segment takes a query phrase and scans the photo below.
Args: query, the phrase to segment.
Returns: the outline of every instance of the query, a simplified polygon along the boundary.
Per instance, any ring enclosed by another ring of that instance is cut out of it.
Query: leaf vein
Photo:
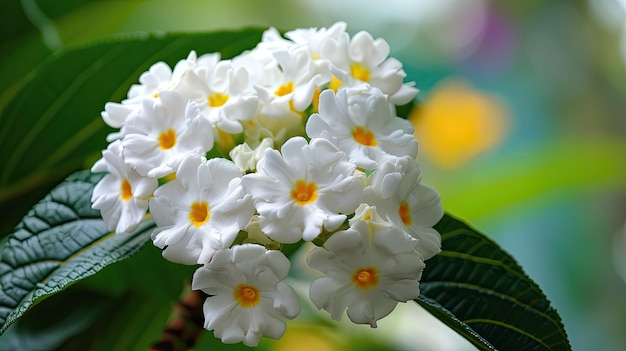
[[[529,310],[539,315],[558,327],[559,325],[559,321],[555,320],[549,315],[545,312],[534,307],[528,304],[522,302],[518,300],[513,297],[494,290],[477,285],[468,283],[464,283],[452,281],[434,281],[432,282],[428,282],[428,285],[435,287],[441,286],[444,290],[451,287],[457,287],[467,289],[471,291],[479,292],[481,294],[485,294],[509,301],[517,305],[522,306],[525,310]]]
[[[37,136],[43,131],[45,127],[55,115],[55,113],[67,104],[67,103],[88,79],[92,75],[93,75],[102,64],[119,55],[119,51],[123,49],[121,46],[111,50],[105,55],[96,60],[92,61],[84,70],[74,77],[74,79],[58,97],[45,111],[42,115],[23,138],[21,143],[16,146],[5,164],[0,183],[5,184],[28,147],[35,141]]]
[[[516,332],[529,338],[540,344],[549,350],[551,349],[542,339],[538,338],[522,329],[517,328],[514,326],[503,322],[487,319],[483,319],[477,318],[479,319],[474,319],[464,320],[463,322],[469,325],[474,324],[480,324],[478,323],[496,325],[505,328],[513,330]]]

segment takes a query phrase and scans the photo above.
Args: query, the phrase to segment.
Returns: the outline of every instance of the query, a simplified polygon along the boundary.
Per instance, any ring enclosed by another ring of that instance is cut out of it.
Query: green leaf
[[[86,23],[85,16],[78,16],[76,12],[107,3],[106,0],[8,0],[3,2],[3,7],[0,13],[0,32],[4,34],[0,39],[0,90],[0,109],[13,94],[26,76],[49,55],[65,46],[75,35],[70,36],[62,31],[62,23],[74,17],[80,18],[83,30],[73,30],[72,34],[84,36],[91,34],[92,38],[101,33],[111,33],[117,31],[103,24],[115,25],[118,18],[126,16],[129,11],[119,11],[115,14],[98,12],[107,21],[84,29]],[[125,8],[132,8],[134,2],[128,2]]]
[[[564,327],[558,314],[538,286],[527,275],[515,260],[495,243],[484,235],[449,215],[445,216],[435,227],[442,235],[442,252],[428,261],[420,284],[422,295],[416,301],[442,321],[467,339],[481,350],[537,350],[566,351],[571,350]]]
[[[0,113],[0,150],[12,150],[0,154],[0,209],[4,215],[2,222],[23,216],[36,200],[42,198],[51,186],[72,172],[86,167],[97,158],[100,150],[106,147],[106,135],[113,131],[105,125],[100,116],[107,101],[120,101],[125,98],[129,87],[137,81],[140,75],[156,62],[163,61],[171,65],[186,57],[192,49],[201,54],[220,51],[223,58],[232,57],[253,46],[260,40],[262,31],[258,29],[248,29],[243,31],[161,35],[135,35],[116,38],[90,46],[66,50],[52,56],[35,71]],[[17,201],[27,197],[28,202]]]
[[[101,317],[103,312],[111,309],[113,302],[104,295],[97,293],[92,290],[76,289],[77,285],[38,304],[15,323],[8,328],[0,337],[0,350],[58,350],[63,343],[81,333]]]
[[[176,302],[187,289],[196,266],[190,266],[172,263],[163,258],[160,249],[152,245],[146,245],[133,257],[105,268],[97,274],[81,281],[67,291],[70,291],[76,287],[89,288],[93,291],[110,295],[113,305],[88,330],[66,343],[62,349],[68,350],[87,349],[92,351],[107,350],[146,350],[152,344],[159,340],[168,321],[176,307]],[[120,284],[112,290],[109,289],[110,283]]]
[[[143,222],[134,233],[116,234],[108,231],[98,211],[92,209],[90,200],[94,185],[102,178],[102,174],[93,174],[88,171],[82,171],[74,174],[57,187],[32,209],[2,245],[0,253],[0,334],[4,331],[38,301],[62,290],[77,281],[92,275],[110,264],[129,257],[139,250],[149,239],[153,224],[151,220]]]
[[[22,1],[14,0],[8,0],[3,3],[3,7],[0,13],[0,32],[4,34],[0,38],[0,109],[15,91],[17,87],[24,77],[40,62],[46,57],[51,54],[50,48],[46,47],[42,36],[23,10]]]
[[[415,301],[419,303],[423,308],[429,312],[435,317],[444,323],[449,327],[468,340],[481,350],[492,351],[497,349],[492,345],[479,334],[466,324],[461,321],[453,314],[436,301],[425,296],[424,297],[423,290],[422,293]],[[423,286],[421,282],[419,286]]]

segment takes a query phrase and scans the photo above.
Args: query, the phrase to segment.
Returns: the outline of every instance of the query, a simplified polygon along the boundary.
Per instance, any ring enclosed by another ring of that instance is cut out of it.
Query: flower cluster
[[[339,320],[345,310],[351,321],[376,327],[376,322],[391,312],[398,302],[406,302],[419,296],[419,283],[425,260],[439,253],[441,241],[433,226],[444,215],[438,193],[422,183],[416,159],[418,146],[411,123],[397,116],[394,107],[411,101],[419,91],[410,83],[404,83],[405,73],[399,60],[389,57],[389,44],[362,31],[351,37],[341,21],[328,28],[297,29],[282,36],[273,28],[266,31],[260,43],[253,49],[231,59],[223,59],[216,53],[199,56],[192,52],[172,69],[162,61],[153,65],[128,92],[128,98],[118,103],[108,102],[102,115],[105,122],[119,130],[109,136],[110,144],[92,170],[96,172],[108,172],[96,186],[92,195],[93,208],[100,210],[106,225],[117,233],[132,232],[149,214],[157,225],[151,239],[169,261],[199,266],[193,277],[192,288],[209,294],[204,306],[205,327],[227,343],[241,342],[255,346],[262,336],[280,338],[286,329],[282,318],[294,318],[301,310],[293,289],[283,281],[291,266],[280,245],[305,241],[317,244],[307,257],[309,266],[325,274],[311,284],[309,295],[314,305],[329,312],[333,320]]]

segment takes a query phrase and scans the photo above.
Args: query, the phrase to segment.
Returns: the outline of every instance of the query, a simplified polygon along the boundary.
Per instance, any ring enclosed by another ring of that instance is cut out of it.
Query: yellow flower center
[[[356,63],[351,66],[351,75],[355,78],[364,82],[368,82],[371,80],[370,71],[368,68],[358,63]]]
[[[312,101],[312,106],[313,108],[312,113],[320,112],[319,111],[319,98],[321,93],[321,89],[320,88],[316,88],[314,91]]]
[[[361,126],[357,126],[352,132],[352,135],[355,141],[360,144],[367,146],[376,146],[377,144],[376,138],[374,134],[370,130],[366,129]]]
[[[203,201],[201,202],[195,202],[191,204],[188,218],[192,223],[195,227],[199,227],[206,223],[210,218],[209,206],[207,202]]]
[[[160,134],[157,138],[160,144],[160,148],[163,150],[167,150],[173,148],[176,143],[176,132],[171,128],[170,128]]]
[[[130,183],[127,179],[123,179],[123,180],[120,186],[121,193],[121,197],[123,201],[129,201],[132,197],[133,196],[132,192],[132,188]]]
[[[233,290],[234,300],[237,301],[242,308],[248,308],[256,306],[260,302],[261,296],[257,288],[253,286],[244,284],[240,284]]]
[[[211,107],[218,107],[222,106],[228,101],[229,97],[230,96],[226,94],[216,93],[215,94],[208,96],[208,106]]]
[[[369,267],[365,268],[361,268],[356,271],[352,278],[353,282],[358,289],[365,290],[369,290],[375,288],[379,283],[378,270],[374,267]]]
[[[297,180],[291,193],[291,197],[295,200],[297,204],[303,206],[311,203],[315,201],[318,196],[317,191],[317,187],[316,183],[312,182],[308,183],[303,180]]]
[[[337,77],[334,75],[332,75],[331,78],[328,88],[333,90],[336,93],[338,90],[343,84],[341,80]]]
[[[412,223],[412,218],[409,204],[403,201],[400,204],[399,210],[398,212],[401,219],[405,226],[410,226]]]
[[[275,92],[274,92],[276,96],[283,96],[292,93],[294,90],[294,83],[292,82],[288,82],[278,87]]]

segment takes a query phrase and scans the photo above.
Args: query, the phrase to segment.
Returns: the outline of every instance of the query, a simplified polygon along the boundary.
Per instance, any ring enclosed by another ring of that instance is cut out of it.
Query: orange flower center
[[[351,66],[351,75],[355,78],[364,82],[368,82],[371,80],[370,71],[368,68],[358,63],[356,63]]]
[[[195,227],[200,227],[209,220],[210,216],[208,203],[204,201],[200,202],[195,202],[191,204],[188,218],[192,222]]]
[[[292,82],[288,82],[278,87],[275,92],[274,92],[276,96],[283,96],[292,93],[294,90],[294,83]]]
[[[176,132],[171,128],[170,128],[158,135],[158,140],[160,144],[160,148],[163,150],[167,150],[173,148],[176,143]]]
[[[242,308],[248,308],[256,306],[260,302],[261,296],[257,288],[253,286],[244,284],[239,284],[234,290],[233,294],[234,296],[234,300],[237,301]]]
[[[295,200],[297,204],[303,206],[311,203],[315,201],[318,196],[317,191],[317,187],[316,183],[312,182],[308,183],[303,180],[297,180],[291,193],[291,197]]]
[[[399,208],[398,212],[401,219],[405,226],[410,226],[412,223],[412,218],[409,204],[404,201],[402,201]]]
[[[123,179],[123,180],[120,186],[121,193],[121,197],[123,201],[128,201],[132,198],[133,194],[132,193],[132,188],[130,183],[127,179]]]
[[[222,106],[228,101],[229,97],[230,96],[226,94],[216,93],[215,94],[208,96],[208,106],[211,107],[218,107]]]
[[[353,276],[352,280],[356,287],[362,290],[367,290],[375,288],[379,283],[378,270],[374,267],[369,267],[363,268],[357,270]]]
[[[374,134],[369,130],[366,129],[361,126],[357,126],[352,132],[352,135],[355,141],[360,144],[367,146],[376,146],[377,144],[376,138]]]

